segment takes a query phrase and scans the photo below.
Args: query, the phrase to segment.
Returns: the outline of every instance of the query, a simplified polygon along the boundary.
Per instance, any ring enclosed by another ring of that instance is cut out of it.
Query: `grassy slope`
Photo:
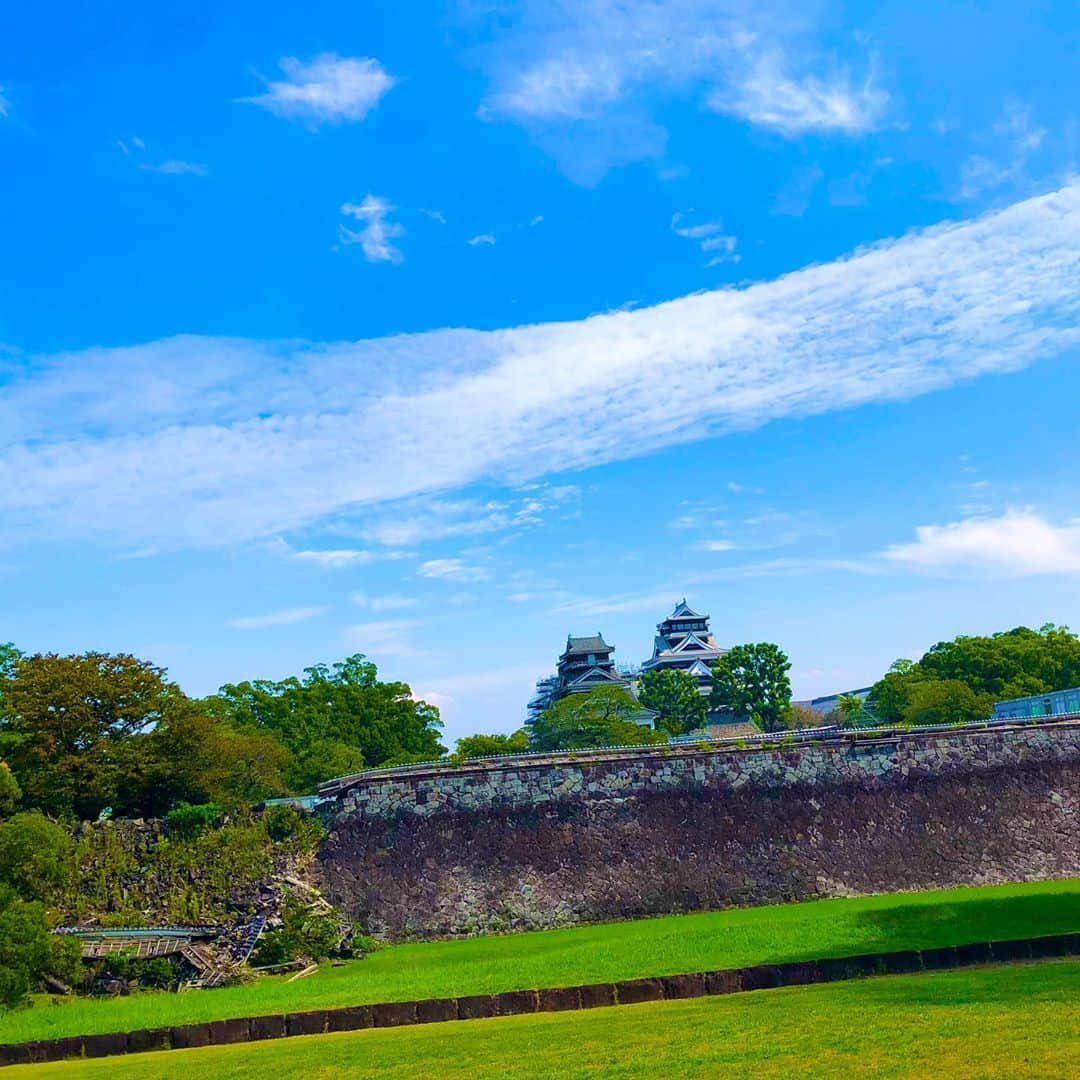
[[[0,1018],[0,1041],[9,1042],[63,1035],[162,1026],[202,1020],[391,1000],[460,995],[520,988],[566,985],[793,960],[1011,938],[1080,930],[1080,878],[1064,881],[829,900],[640,920],[542,932],[394,946],[342,967],[325,967],[317,975],[290,985],[279,979],[264,979],[248,986],[183,994],[144,994],[113,1000],[76,999],[55,1007],[39,1006]]]
[[[70,1077],[80,1080],[148,1080],[167,1074],[196,1076],[208,1080],[262,1076],[407,1078],[437,1076],[442,1080],[553,1078],[686,1077],[700,1076],[833,1078],[838,1076],[987,1078],[1015,1076],[1057,1078],[1074,1075],[1080,1059],[1080,961],[1061,961],[914,975],[565,1014],[546,1014],[321,1036],[255,1044],[12,1069],[11,1076]]]

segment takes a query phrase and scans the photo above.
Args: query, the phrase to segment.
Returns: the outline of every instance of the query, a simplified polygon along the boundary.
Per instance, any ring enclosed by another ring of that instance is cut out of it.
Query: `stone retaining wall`
[[[580,761],[488,762],[455,768],[444,766],[356,780],[339,792],[328,812],[337,821],[352,818],[387,818],[409,813],[421,817],[456,811],[480,811],[543,806],[555,802],[591,802],[696,788],[724,792],[792,786],[878,785],[917,776],[943,777],[1032,764],[1080,762],[1080,725],[1074,722],[1026,727],[893,736],[867,739],[854,734],[790,748],[757,745],[749,749],[654,748],[585,756]]]
[[[359,782],[343,791],[313,872],[326,895],[368,933],[396,940],[543,928],[650,915],[865,893],[1080,876],[1080,724],[847,741],[798,748],[624,753],[574,762],[432,770]]]
[[[1000,961],[1027,960],[1080,954],[1079,933],[1010,941],[978,943],[916,951],[893,952],[627,980],[615,983],[509,991],[495,994],[362,1005],[315,1011],[220,1020],[179,1026],[0,1045],[0,1066],[251,1042],[268,1039],[417,1024],[633,1004],[811,984],[885,974],[902,974]]]

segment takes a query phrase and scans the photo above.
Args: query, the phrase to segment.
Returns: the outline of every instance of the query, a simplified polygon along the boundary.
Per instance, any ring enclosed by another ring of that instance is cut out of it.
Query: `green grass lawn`
[[[316,975],[292,984],[270,977],[246,986],[176,994],[145,993],[112,1000],[72,999],[13,1012],[0,1018],[0,1042],[171,1025],[222,1018],[376,1002],[578,984],[797,960],[1080,931],[1080,878],[1061,881],[828,900],[631,921],[548,931],[392,946],[340,967],[324,966]]]
[[[1070,960],[950,971],[569,1013],[553,1013],[289,1039],[262,1043],[13,1068],[10,1076],[70,1077],[74,1080],[149,1080],[168,1075],[220,1080],[248,1077],[383,1078],[438,1077],[442,1080],[561,1078],[691,1077],[818,1078],[848,1077],[1049,1078],[1076,1076],[1080,1070],[1080,961]]]

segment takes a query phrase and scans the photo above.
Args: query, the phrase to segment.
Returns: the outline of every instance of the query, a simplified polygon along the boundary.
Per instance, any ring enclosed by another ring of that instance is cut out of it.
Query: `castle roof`
[[[671,621],[681,619],[689,619],[696,620],[707,619],[710,617],[697,612],[690,608],[685,598],[676,604],[674,609],[670,616],[664,621]]]
[[[601,653],[613,651],[613,647],[607,644],[603,639],[601,633],[592,636],[578,637],[568,636],[564,656]]]

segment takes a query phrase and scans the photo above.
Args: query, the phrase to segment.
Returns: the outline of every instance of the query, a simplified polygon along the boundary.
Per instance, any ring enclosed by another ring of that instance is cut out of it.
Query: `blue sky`
[[[1077,179],[1080,19],[1074,5],[637,3],[275,4],[43,5],[0,12],[0,636],[31,650],[128,649],[164,665],[193,694],[245,677],[279,677],[360,650],[442,708],[449,736],[518,727],[534,679],[550,668],[567,634],[603,631],[624,664],[647,657],[654,625],[682,595],[709,612],[721,643],[774,639],[791,654],[796,694],[808,696],[871,682],[893,660],[960,632],[1079,620],[1080,528],[1076,479],[1080,336],[1080,183]]]

